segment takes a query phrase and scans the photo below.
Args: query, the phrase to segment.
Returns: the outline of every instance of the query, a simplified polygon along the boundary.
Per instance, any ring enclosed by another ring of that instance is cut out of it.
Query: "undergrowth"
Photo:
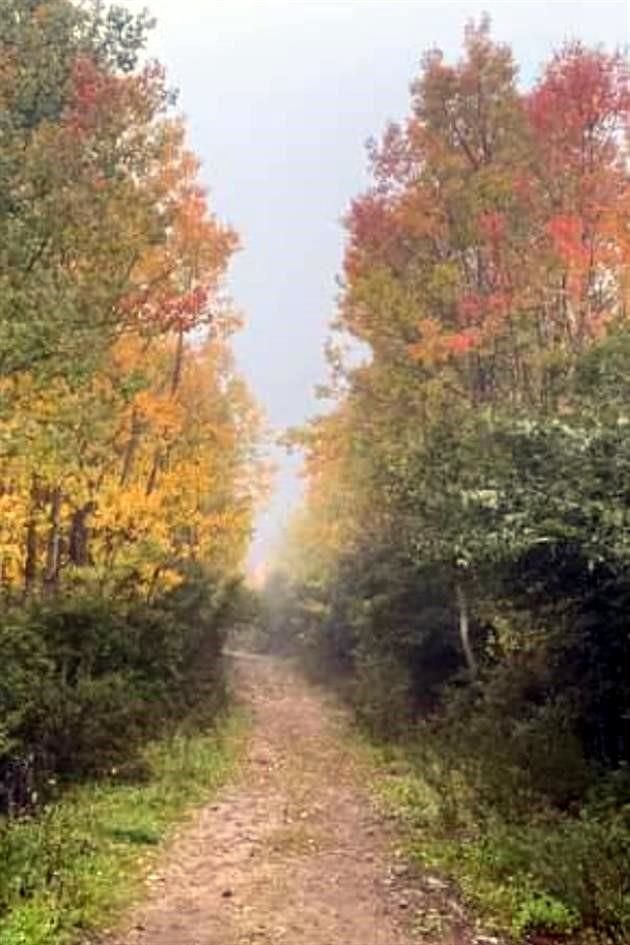
[[[402,824],[409,858],[422,869],[438,871],[457,883],[465,900],[483,920],[486,928],[508,935],[516,942],[545,940],[584,945],[623,945],[630,940],[630,804],[619,804],[618,787],[612,780],[600,783],[578,810],[565,813],[542,808],[515,822],[487,808],[483,818],[465,802],[468,790],[453,771],[443,773],[442,788],[435,789],[440,777],[436,768],[426,777],[414,746],[377,746],[361,741],[361,749],[380,772],[374,783],[377,796],[386,811]]]
[[[81,785],[65,793],[57,803],[41,811],[38,816],[0,824],[0,945],[67,945],[89,930],[105,927],[132,900],[169,829],[197,805],[207,800],[228,776],[238,757],[244,726],[242,717],[233,714],[215,727],[210,734],[179,734],[152,743],[144,749],[145,773],[141,783],[117,783],[115,773],[109,781]]]

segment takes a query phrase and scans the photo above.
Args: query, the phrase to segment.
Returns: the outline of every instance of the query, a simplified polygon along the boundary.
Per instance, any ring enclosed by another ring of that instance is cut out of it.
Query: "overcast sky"
[[[485,0],[211,0],[127,0],[134,9],[148,5],[159,21],[150,48],[165,63],[173,84],[180,88],[180,106],[188,118],[193,146],[202,159],[214,210],[238,229],[244,247],[230,269],[229,292],[247,316],[247,328],[237,342],[238,361],[275,429],[298,424],[318,409],[313,390],[327,376],[322,350],[334,306],[335,276],[340,270],[343,234],[339,222],[352,197],[366,185],[364,140],[408,112],[409,87],[424,49],[438,44],[450,58],[457,56],[466,20],[490,12],[495,37],[512,45],[524,85],[533,81],[543,60],[568,37],[611,48],[629,43],[628,4],[625,0]],[[252,556],[260,561],[283,524],[298,492],[296,462],[279,456],[280,474],[275,498],[260,525]]]

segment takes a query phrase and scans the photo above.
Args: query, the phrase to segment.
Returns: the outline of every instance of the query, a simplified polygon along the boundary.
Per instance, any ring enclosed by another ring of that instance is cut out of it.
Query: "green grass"
[[[138,893],[142,877],[146,875],[170,829],[200,804],[208,800],[231,773],[239,757],[244,738],[245,725],[243,717],[233,714],[209,734],[175,736],[150,744],[145,753],[149,775],[141,784],[91,783],[68,791],[60,801],[34,818],[0,826],[0,945],[69,945],[88,930],[101,929],[113,922]]]
[[[462,800],[467,795],[463,784],[459,789],[452,772],[443,772],[454,796],[451,807],[445,805],[445,792],[435,790],[436,772],[432,772],[429,784],[411,749],[393,746],[377,747],[360,740],[358,750],[363,761],[372,771],[374,792],[383,810],[396,818],[401,826],[406,854],[421,868],[437,872],[455,881],[472,912],[482,918],[485,929],[508,935],[514,942],[524,942],[533,933],[549,935],[554,941],[588,945],[622,945],[630,940],[630,806],[611,806],[607,809],[584,808],[579,815],[571,816],[548,810],[533,811],[527,819],[511,823],[489,809],[481,823]]]

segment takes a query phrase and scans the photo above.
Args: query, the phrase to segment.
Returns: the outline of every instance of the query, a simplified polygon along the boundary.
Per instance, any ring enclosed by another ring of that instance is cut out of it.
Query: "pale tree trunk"
[[[472,678],[476,678],[478,669],[476,659],[470,641],[470,627],[468,602],[465,590],[458,581],[455,588],[458,612],[459,632],[462,648],[469,673]]]
[[[51,493],[50,525],[47,544],[46,567],[43,581],[45,593],[50,596],[56,593],[58,587],[60,568],[60,548],[61,544],[60,525],[60,515],[62,503],[62,496],[60,488],[56,486]]]

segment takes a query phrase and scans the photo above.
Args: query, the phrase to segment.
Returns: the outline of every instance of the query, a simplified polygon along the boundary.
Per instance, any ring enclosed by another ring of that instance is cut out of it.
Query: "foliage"
[[[133,589],[149,599],[178,581],[178,564],[202,560],[229,573],[239,567],[247,542],[259,471],[253,454],[258,412],[231,364],[230,337],[239,324],[221,295],[221,278],[238,242],[235,233],[213,217],[198,181],[199,161],[186,149],[184,124],[168,110],[172,100],[161,67],[139,61],[148,22],[116,7],[3,0],[0,89],[3,106],[3,158],[0,167],[0,350],[0,563],[4,595],[10,600],[84,586],[117,595]]]
[[[107,3],[66,0],[0,0],[0,592],[0,860],[0,939],[8,945],[47,945],[68,940],[78,927],[90,924],[121,891],[137,856],[131,845],[152,843],[183,806],[198,799],[225,769],[225,750],[216,737],[194,735],[198,725],[211,726],[227,700],[220,651],[240,593],[240,573],[264,479],[257,448],[261,420],[248,390],[234,369],[230,340],[240,324],[222,290],[222,278],[239,241],[233,230],[215,217],[199,181],[200,163],[187,147],[185,123],[174,113],[175,98],[161,66],[143,56],[150,18]],[[148,741],[178,726],[179,735],[148,749]]]
[[[510,932],[519,940],[534,932],[558,935],[558,941],[593,943],[625,942],[630,926],[628,871],[630,864],[630,825],[627,807],[621,807],[614,779],[599,782],[596,792],[590,791],[577,816],[569,818],[544,808],[531,808],[519,823],[502,815],[492,801],[480,804],[473,791],[466,793],[466,782],[454,775],[448,752],[437,741],[433,743],[432,777],[427,781],[427,753],[416,754],[417,744],[397,748],[395,770],[379,783],[380,802],[405,825],[409,855],[421,866],[455,876],[466,899],[477,908],[492,927]],[[391,748],[369,748],[371,755],[391,773]],[[497,767],[505,763],[499,750],[494,760]],[[447,790],[451,794],[452,805],[445,804]]]
[[[261,467],[256,453],[259,413],[232,364],[231,337],[240,324],[222,294],[221,280],[237,244],[236,234],[213,215],[199,181],[199,162],[187,148],[185,124],[171,111],[175,100],[159,64],[143,61],[149,18],[100,3],[76,4],[66,0],[0,0],[0,101],[2,149],[0,172],[0,589],[3,604],[0,637],[5,669],[0,698],[0,763],[5,781],[13,769],[85,774],[105,770],[128,742],[130,751],[146,725],[141,716],[150,702],[185,701],[186,672],[200,656],[216,665],[223,602],[237,582],[261,488]]]
[[[3,720],[3,742],[0,748],[0,798],[4,812],[15,813],[55,794],[71,778],[110,775],[113,770],[133,776],[139,773],[138,762],[140,747],[161,726],[169,726],[176,719],[211,719],[225,702],[220,655],[233,588],[214,583],[202,571],[151,605],[135,600],[115,603],[108,599],[74,597],[53,602],[33,603],[30,608],[8,612],[0,631],[3,675],[0,685],[0,716]]]
[[[59,945],[73,940],[115,918],[117,910],[136,893],[139,878],[148,871],[157,844],[186,812],[204,800],[224,781],[238,755],[242,723],[236,716],[222,722],[212,734],[176,733],[149,744],[142,753],[146,774],[142,783],[122,783],[116,774],[106,782],[93,783],[73,789],[56,805],[47,807],[38,818],[5,823],[0,830],[0,938],[5,945]]]
[[[623,55],[570,42],[554,54],[531,89],[520,90],[510,48],[494,41],[486,18],[466,28],[462,58],[451,66],[439,50],[428,51],[413,85],[410,117],[370,144],[371,186],[349,208],[343,280],[330,354],[332,410],[287,437],[305,453],[306,495],[264,594],[270,638],[282,627],[292,647],[336,676],[362,722],[380,738],[412,740],[442,822],[455,831],[452,859],[480,856],[482,829],[492,838],[503,823],[511,837],[523,831],[522,857],[501,903],[502,919],[520,936],[541,927],[575,935],[578,924],[622,941],[628,930],[619,878],[627,854],[610,852],[612,894],[601,893],[592,872],[601,862],[594,837],[617,836],[620,805],[598,818],[578,818],[590,790],[630,761],[630,690],[623,671],[630,657],[627,623],[630,519],[628,262],[628,71]],[[575,854],[584,872],[579,893],[535,861],[535,844],[570,863],[574,845],[590,852]],[[501,888],[498,871],[483,872],[488,897]],[[344,347],[365,354],[344,363]],[[544,823],[558,843],[543,845]]]

